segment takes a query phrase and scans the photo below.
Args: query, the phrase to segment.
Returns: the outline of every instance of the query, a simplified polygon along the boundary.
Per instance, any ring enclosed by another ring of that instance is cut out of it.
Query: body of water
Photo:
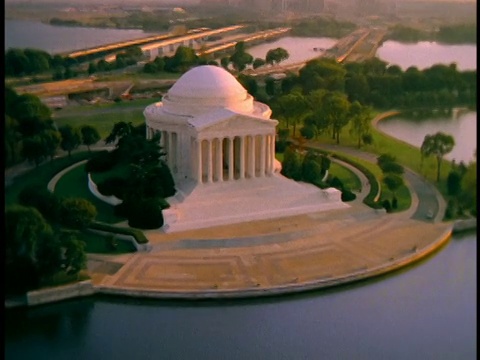
[[[32,48],[44,50],[50,53],[56,53],[70,51],[102,45],[122,41],[136,39],[153,35],[158,33],[148,33],[138,30],[109,29],[59,26],[55,26],[39,22],[35,22],[24,20],[5,20],[5,51],[9,48]]]
[[[445,64],[456,63],[459,70],[476,70],[477,49],[476,45],[466,44],[459,45],[443,44],[432,42],[402,43],[395,41],[385,41],[378,49],[376,54],[378,58],[391,64],[399,65],[404,70],[411,66],[415,66],[421,70],[436,64]]]
[[[255,58],[265,59],[267,52],[272,49],[280,47],[286,49],[289,53],[289,58],[281,63],[283,65],[293,64],[319,57],[322,53],[322,51],[315,51],[314,48],[321,49],[327,49],[332,47],[337,41],[337,39],[322,37],[318,38],[314,37],[284,37],[277,40],[250,47],[245,50]]]
[[[41,306],[29,309],[14,309],[6,311],[5,330],[5,356],[6,360],[23,359],[137,359],[214,360],[218,359],[241,360],[317,360],[321,359],[390,360],[422,359],[443,360],[459,359],[470,360],[476,359],[476,322],[477,316],[476,259],[477,241],[475,232],[456,236],[439,252],[414,266],[377,279],[308,294],[252,300],[213,302],[173,302],[120,298],[89,298]]]
[[[464,160],[465,164],[474,159],[474,154],[477,144],[477,113],[472,111],[467,112],[461,112],[457,115],[426,118],[421,120],[401,115],[385,119],[378,123],[378,128],[388,134],[420,148],[426,134],[435,134],[438,130],[453,136],[455,140],[455,146],[451,152],[444,157],[451,160],[454,159],[457,163]]]
[[[476,261],[477,240],[475,232],[456,236],[439,252],[416,265],[383,277],[351,285],[299,295],[238,301],[220,301],[172,302],[122,298],[94,297],[25,309],[6,310],[5,324],[5,359],[112,359],[237,360],[291,360],[346,359],[365,360],[428,359],[443,360],[458,359],[465,360],[476,359],[476,326],[477,312]],[[52,52],[66,51],[149,35],[138,30],[116,30],[55,27],[43,24],[6,21],[6,47],[33,47]],[[332,38],[308,38],[302,43],[298,38],[288,37],[247,49],[255,57],[264,57],[269,49],[283,47],[289,51],[291,64],[319,56],[312,48],[328,48],[336,42]],[[464,116],[470,119],[464,135],[455,135],[458,145],[476,133],[476,113],[468,113],[440,124],[441,131],[452,133],[446,126],[459,123]],[[414,124],[406,140],[420,132],[421,124]],[[392,119],[379,122],[385,132]],[[126,37],[106,38],[109,31]],[[391,134],[402,139],[400,129]],[[435,58],[427,49],[423,54]],[[447,62],[456,61],[462,70],[458,58]],[[428,128],[426,133],[439,131]],[[473,148],[465,154],[472,156]]]

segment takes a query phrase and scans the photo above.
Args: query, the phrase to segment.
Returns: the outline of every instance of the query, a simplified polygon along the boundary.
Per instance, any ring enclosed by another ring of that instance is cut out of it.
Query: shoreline
[[[25,296],[5,298],[5,309],[24,307],[29,307],[89,296],[102,295],[121,296],[144,299],[183,300],[192,301],[206,299],[237,299],[281,296],[291,294],[325,289],[371,279],[391,273],[412,265],[427,258],[447,245],[453,235],[463,231],[476,229],[476,218],[474,222],[469,222],[469,226],[463,226],[461,230],[455,230],[457,222],[450,224],[444,224],[446,228],[437,238],[429,240],[423,248],[413,248],[405,255],[397,258],[391,257],[379,265],[371,268],[360,268],[342,275],[322,278],[315,281],[295,282],[279,286],[254,288],[250,287],[241,289],[229,290],[214,289],[193,291],[185,289],[181,291],[157,291],[150,289],[138,289],[126,287],[111,287],[97,282],[93,279],[56,287],[29,291]]]

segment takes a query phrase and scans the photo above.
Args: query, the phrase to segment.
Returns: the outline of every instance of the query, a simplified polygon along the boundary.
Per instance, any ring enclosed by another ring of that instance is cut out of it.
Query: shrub
[[[333,177],[331,181],[329,183],[330,186],[342,191],[343,191],[344,186],[340,179],[336,177]]]
[[[99,183],[97,186],[98,191],[103,195],[107,196],[111,196],[113,195],[120,199],[123,199],[123,196],[127,182],[126,180],[120,177],[111,177]]]
[[[129,226],[141,229],[155,229],[159,228],[163,226],[164,222],[162,211],[158,199],[147,199],[145,200],[139,200],[135,202],[130,203],[131,210],[129,211],[128,222]]]
[[[398,201],[396,197],[393,197],[392,202],[392,209],[397,209],[398,207]]]
[[[351,191],[347,189],[343,191],[342,190],[341,199],[343,202],[347,202],[352,201],[356,199],[356,194],[355,194]]]
[[[107,232],[111,232],[113,234],[118,234],[129,235],[133,236],[138,244],[144,244],[148,243],[148,240],[143,233],[143,232],[137,229],[128,228],[120,227],[103,223],[97,222],[92,222],[89,227],[91,229],[103,231]]]
[[[82,198],[66,198],[61,202],[60,224],[66,227],[73,229],[83,229],[89,226],[95,218],[97,214],[97,211],[94,205],[89,201]]]
[[[32,185],[23,189],[19,194],[19,202],[21,205],[34,207],[42,214],[45,219],[51,222],[58,222],[61,204],[61,199],[56,195],[52,193],[46,188],[40,188],[36,185]]]
[[[116,163],[116,157],[114,152],[110,152],[107,150],[102,150],[95,154],[86,164],[85,169],[87,173],[94,172],[102,172],[110,170]]]
[[[386,200],[383,200],[381,204],[382,204],[383,208],[388,212],[391,212],[391,205],[389,200],[388,199],[384,199]]]

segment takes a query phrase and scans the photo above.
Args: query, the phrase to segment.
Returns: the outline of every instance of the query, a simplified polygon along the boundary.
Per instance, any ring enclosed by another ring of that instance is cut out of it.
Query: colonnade
[[[193,149],[192,154],[194,158],[192,163],[196,165],[191,168],[196,172],[191,176],[199,183],[208,183],[238,180],[246,178],[263,177],[274,173],[275,144],[275,136],[270,134],[264,134],[260,135],[252,135],[204,139],[196,139],[192,138],[191,144]]]

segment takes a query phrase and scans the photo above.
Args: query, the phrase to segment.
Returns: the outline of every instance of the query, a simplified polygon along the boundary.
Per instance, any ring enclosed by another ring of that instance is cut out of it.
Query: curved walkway
[[[96,290],[103,293],[156,298],[180,298],[189,299],[246,297],[290,293],[333,286],[376,276],[403,267],[424,257],[438,249],[450,239],[452,224],[438,221],[443,199],[417,174],[407,170],[406,177],[412,193],[412,207],[407,211],[395,214],[389,214],[371,209],[361,203],[362,196],[347,209],[316,213],[167,234],[156,231],[147,231],[146,235],[152,247],[149,253],[138,253],[121,258],[104,256],[102,260],[121,268],[114,273],[101,270],[99,258],[89,264]],[[376,156],[353,149],[333,145],[320,148],[346,152],[374,162]],[[431,202],[437,203],[437,216],[432,220],[423,213],[432,206]]]

